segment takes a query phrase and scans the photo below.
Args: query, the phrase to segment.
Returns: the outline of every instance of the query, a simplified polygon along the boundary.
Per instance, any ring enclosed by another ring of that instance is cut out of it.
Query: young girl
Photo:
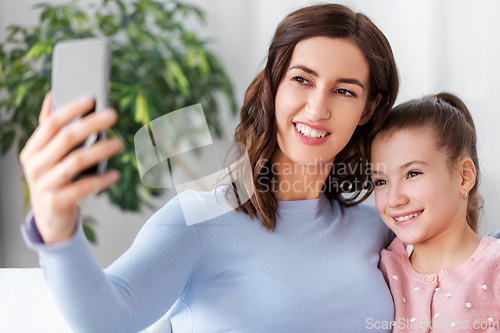
[[[481,238],[476,234],[478,215],[482,200],[477,190],[479,178],[479,167],[476,146],[476,135],[472,117],[463,102],[456,96],[446,93],[404,103],[393,109],[372,144],[371,159],[373,171],[372,178],[375,188],[376,207],[387,226],[398,236],[386,250],[382,250],[380,267],[392,292],[396,310],[394,332],[405,331],[425,332],[431,329],[442,331],[457,329],[468,329],[476,332],[499,328],[500,314],[500,282],[498,278],[500,263],[500,245],[494,237]],[[413,250],[406,251],[405,244],[413,244]]]

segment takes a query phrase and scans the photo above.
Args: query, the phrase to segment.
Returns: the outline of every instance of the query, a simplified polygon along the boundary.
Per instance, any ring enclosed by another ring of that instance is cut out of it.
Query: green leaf
[[[125,6],[123,2],[119,0],[115,0],[115,2],[118,6],[122,15],[126,15],[127,11]]]
[[[192,8],[195,13],[199,19],[202,23],[206,23],[205,16],[204,12],[200,9],[196,7],[193,6]]]
[[[134,120],[139,123],[143,125],[147,125],[150,121],[148,111],[148,105],[147,100],[143,93],[139,92],[136,97],[135,104],[135,113]]]
[[[15,137],[15,132],[16,131],[12,130],[4,134],[2,134],[1,141],[0,140],[1,146],[1,152],[3,155],[7,153],[11,146]]]
[[[119,104],[121,109],[125,109],[129,107],[133,98],[134,98],[134,95],[132,93],[127,95],[121,99],[120,100]]]
[[[39,4],[35,4],[32,8],[36,9],[41,8],[45,8],[50,7],[52,6],[48,3],[37,3]]]
[[[96,234],[92,228],[88,225],[86,224],[82,224],[83,230],[86,237],[89,242],[93,244],[97,244],[97,238]]]
[[[6,41],[11,41],[16,34],[23,29],[19,26],[16,26],[14,25],[12,26],[7,27],[7,30],[9,30],[9,33],[6,38]]]
[[[26,95],[27,90],[25,85],[23,84],[21,84],[17,87],[16,92],[16,96],[14,102],[14,107],[18,107],[19,106]]]
[[[23,209],[23,214],[26,215],[27,215],[30,204],[30,193],[29,188],[27,185],[26,179],[24,175],[23,174],[22,181],[24,185],[24,189],[23,194],[24,198]]]
[[[178,85],[179,90],[182,94],[183,95],[188,98],[191,97],[190,87],[189,82],[183,72],[178,62],[173,59],[167,59],[166,61],[166,65],[168,69],[172,74],[176,81]]]

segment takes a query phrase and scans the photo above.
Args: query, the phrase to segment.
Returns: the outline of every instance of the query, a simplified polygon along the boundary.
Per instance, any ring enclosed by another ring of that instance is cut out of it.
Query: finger
[[[53,139],[48,143],[40,153],[40,157],[44,162],[45,167],[49,168],[53,166],[63,159],[67,155],[77,146],[85,141],[91,134],[101,132],[110,127],[116,122],[118,118],[116,112],[110,109],[104,111],[99,113],[95,113],[85,117],[80,121],[72,124],[68,126],[55,135]]]
[[[39,117],[39,123],[43,123],[48,117],[50,115],[52,102],[51,93],[51,91],[49,91],[45,96],[42,106],[41,111]]]
[[[27,156],[31,156],[35,152],[40,150],[59,132],[62,127],[77,117],[87,113],[94,105],[94,99],[89,97],[84,97],[72,103],[66,107],[53,113],[49,112],[42,124],[39,125],[26,143],[23,154]]]
[[[73,151],[44,176],[39,181],[39,185],[41,189],[47,190],[57,188],[69,183],[71,179],[72,179],[86,169],[97,164],[101,161],[109,158],[117,154],[122,149],[122,145],[118,139],[114,138],[98,142],[92,146],[87,148],[81,148]]]
[[[86,177],[79,181],[75,183],[70,184],[61,189],[56,195],[58,200],[63,200],[69,205],[76,203],[82,199],[90,195],[98,193],[104,190],[114,184],[118,181],[120,177],[120,173],[116,170],[111,170],[102,175],[96,176],[90,176]]]

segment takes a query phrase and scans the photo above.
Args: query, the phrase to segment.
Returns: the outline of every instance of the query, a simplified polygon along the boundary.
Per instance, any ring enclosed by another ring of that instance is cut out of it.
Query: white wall
[[[427,94],[448,91],[458,94],[468,105],[475,120],[479,138],[479,151],[483,177],[480,190],[486,200],[481,220],[480,233],[486,233],[500,228],[500,207],[499,203],[500,173],[496,167],[500,162],[500,114],[496,98],[500,89],[500,65],[498,60],[500,56],[500,2],[495,0],[479,0],[474,2],[463,0],[348,0],[338,1],[366,14],[378,25],[388,38],[392,46],[400,72],[401,85],[398,103]],[[195,0],[190,2],[196,4],[206,11],[208,23],[205,34],[214,38],[214,48],[221,57],[234,84],[240,103],[247,86],[263,65],[268,45],[276,26],[285,15],[296,8],[315,3],[314,1],[266,0]],[[21,172],[15,155],[12,150],[9,155],[0,159],[0,251],[4,267],[30,267],[38,265],[36,255],[26,248],[20,236],[19,225],[22,221],[22,190],[20,182]],[[88,198],[83,211],[99,220],[99,224],[96,229],[100,239],[98,246],[93,248],[98,260],[104,268],[129,247],[136,233],[152,212],[140,214],[124,214],[109,206],[106,198]],[[5,35],[5,27],[10,24],[33,24],[38,16],[29,9],[36,0],[20,0],[14,1],[0,0],[0,41]],[[169,200],[168,196],[157,201],[159,205]],[[234,120],[226,119],[227,124],[234,124]],[[51,0],[51,4],[64,2]]]

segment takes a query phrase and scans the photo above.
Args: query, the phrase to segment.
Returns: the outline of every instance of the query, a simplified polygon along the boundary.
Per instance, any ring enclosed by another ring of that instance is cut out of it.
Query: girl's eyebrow
[[[423,161],[418,160],[414,160],[409,162],[408,162],[399,167],[401,168],[399,169],[405,169],[411,166],[416,164],[419,165],[427,165],[429,164]],[[384,174],[384,172],[380,172],[377,170],[371,170],[371,174],[376,175],[380,174]]]
[[[299,69],[308,73],[314,76],[314,77],[318,77],[318,73],[313,70],[303,65],[298,64],[300,65],[295,65],[289,68],[289,70],[294,69]],[[365,89],[363,85],[358,79],[350,78],[341,78],[336,81],[344,83],[353,84],[360,86],[363,90]]]
[[[414,160],[409,162],[408,162],[401,166],[400,169],[405,169],[414,164],[424,165],[428,165],[429,164],[423,161],[418,160]]]

